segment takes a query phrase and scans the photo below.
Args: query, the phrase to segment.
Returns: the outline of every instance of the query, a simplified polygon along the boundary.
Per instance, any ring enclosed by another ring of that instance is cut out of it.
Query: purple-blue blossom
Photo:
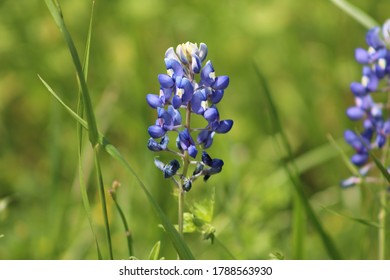
[[[148,149],[154,152],[168,152],[177,157],[181,158],[182,164],[177,164],[175,160],[167,164],[156,159],[155,164],[164,174],[165,178],[175,178],[176,183],[180,182],[181,188],[185,191],[189,191],[194,181],[201,176],[206,180],[212,175],[221,172],[223,164],[221,159],[211,159],[205,151],[215,143],[215,134],[225,134],[231,130],[234,122],[230,119],[221,118],[218,107],[225,96],[225,92],[229,85],[231,79],[226,75],[217,75],[212,62],[206,59],[208,52],[207,45],[203,43],[197,44],[188,42],[178,45],[175,50],[172,46],[165,52],[164,61],[167,72],[158,75],[159,90],[158,94],[150,93],[146,95],[146,100],[149,106],[156,111],[157,118],[153,125],[149,125],[148,132],[150,137],[147,144]],[[204,120],[204,125],[200,127],[193,127],[191,120],[191,115],[200,115]],[[185,174],[192,165],[194,168],[191,176],[180,173],[180,167]],[[170,137],[174,137],[176,145],[169,147]],[[201,150],[201,159],[196,160]],[[206,160],[206,154],[210,160]]]
[[[390,119],[388,113],[388,104],[382,101],[386,99],[389,92],[390,72],[390,38],[389,34],[390,20],[382,27],[374,27],[367,32],[366,37],[367,48],[358,47],[355,51],[355,58],[358,63],[362,65],[362,76],[360,82],[355,81],[350,84],[350,90],[354,97],[355,104],[346,109],[346,114],[350,120],[357,122],[362,122],[354,129],[347,129],[344,134],[345,141],[353,148],[355,152],[350,158],[351,162],[362,170],[369,170],[366,166],[371,166],[370,159],[370,151],[376,149],[381,149],[386,143],[390,134]],[[360,182],[360,177],[353,176],[340,183],[344,187],[352,186]],[[363,177],[369,172],[360,172]]]

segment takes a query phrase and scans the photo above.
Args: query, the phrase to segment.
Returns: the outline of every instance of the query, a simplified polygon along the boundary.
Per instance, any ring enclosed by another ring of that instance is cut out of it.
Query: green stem
[[[106,201],[102,174],[99,160],[98,155],[100,145],[96,145],[94,148],[95,156],[95,166],[97,174],[98,185],[99,191],[100,201],[101,199],[103,217],[106,231],[107,245],[110,259],[112,260],[114,259],[113,254],[112,244],[111,237],[110,228],[108,218],[107,206]]]
[[[386,190],[382,190],[380,194],[380,208],[378,217],[380,226],[378,234],[379,250],[378,254],[380,260],[385,260],[386,258],[386,209],[387,201],[386,194],[387,196]]]
[[[116,207],[119,214],[124,227],[127,241],[128,251],[130,257],[134,255],[133,252],[132,243],[132,237],[131,232],[129,228],[128,224],[123,211],[120,206],[115,196],[115,194],[112,194],[112,197]]]

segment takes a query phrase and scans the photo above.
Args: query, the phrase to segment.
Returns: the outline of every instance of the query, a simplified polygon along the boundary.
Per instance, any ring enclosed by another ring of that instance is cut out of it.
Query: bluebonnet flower
[[[212,175],[221,172],[223,164],[222,159],[212,159],[204,150],[210,147],[214,141],[215,134],[224,134],[230,131],[233,125],[233,119],[221,119],[217,106],[223,98],[230,81],[229,77],[225,75],[217,76],[211,61],[206,61],[208,49],[205,43],[196,44],[188,42],[177,46],[176,50],[171,47],[166,51],[164,60],[167,73],[157,75],[160,89],[158,94],[146,94],[146,100],[149,106],[157,111],[157,121],[147,129],[150,136],[147,146],[152,152],[170,152],[182,158],[183,174],[178,173],[181,164],[176,160],[166,164],[155,158],[155,164],[164,174],[165,179],[178,177],[174,181],[179,184],[184,191],[189,191],[192,187],[192,183],[202,175],[205,181]],[[191,126],[191,114],[201,115],[206,123],[202,128],[195,128]],[[169,138],[172,133],[176,134],[176,150],[168,148]],[[192,176],[187,176],[188,165],[194,165]],[[203,150],[201,160],[196,160],[199,148]],[[196,159],[190,162],[189,157]],[[185,121],[182,120],[182,115],[185,116]]]
[[[380,88],[383,80],[386,87],[388,87],[390,74],[390,52],[389,48],[390,40],[390,21],[387,21],[382,28],[378,27],[373,28],[367,32],[366,37],[367,49],[359,48],[355,49],[355,58],[358,63],[362,65],[362,75],[361,82],[351,82],[350,88],[355,100],[355,105],[350,107],[346,111],[346,115],[353,121],[362,121],[362,128],[361,132],[355,132],[349,129],[345,131],[344,136],[346,142],[355,150],[355,154],[351,158],[351,162],[360,168],[360,177],[353,176],[340,183],[344,187],[352,186],[360,182],[362,177],[366,176],[369,169],[367,166],[372,166],[369,162],[370,154],[371,149],[381,148],[385,145],[390,133],[390,118],[386,115],[388,111],[387,104],[376,102],[373,98],[383,92],[389,92],[388,88]]]

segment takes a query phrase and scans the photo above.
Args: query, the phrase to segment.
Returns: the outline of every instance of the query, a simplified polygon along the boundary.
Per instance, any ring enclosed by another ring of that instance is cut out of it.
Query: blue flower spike
[[[345,141],[353,148],[355,152],[350,159],[353,164],[360,168],[359,172],[362,177],[366,176],[372,165],[370,161],[370,151],[376,149],[382,149],[385,145],[390,134],[390,119],[388,115],[388,108],[387,104],[376,102],[373,98],[384,92],[389,92],[388,85],[390,82],[390,19],[381,27],[374,27],[367,32],[365,40],[367,44],[367,48],[356,48],[354,55],[356,61],[362,65],[362,76],[360,82],[351,82],[350,88],[355,100],[355,104],[346,110],[346,114],[349,119],[353,121],[362,121],[362,130],[357,132],[347,129],[344,134]],[[340,183],[343,188],[350,187],[358,184],[362,181],[360,177],[354,175]],[[384,88],[380,87],[384,84]]]
[[[219,111],[217,107],[221,102],[230,83],[230,78],[226,75],[217,76],[211,60],[205,61],[208,54],[207,44],[187,42],[179,45],[175,48],[171,47],[165,52],[164,62],[167,71],[158,75],[159,91],[158,95],[151,93],[146,95],[146,102],[152,109],[156,110],[157,116],[155,123],[148,128],[149,139],[147,143],[147,148],[153,152],[168,152],[180,158],[182,163],[181,165],[177,159],[172,159],[169,163],[165,163],[156,158],[154,162],[157,168],[163,172],[164,178],[171,178],[180,186],[183,191],[188,192],[192,187],[195,180],[202,176],[206,182],[213,175],[221,172],[224,162],[220,159],[213,159],[204,151],[213,145],[215,134],[225,134],[231,130],[234,122],[230,119],[221,119]],[[205,123],[203,127],[192,127],[191,118],[192,114],[202,116]],[[355,109],[351,110],[350,117],[357,118],[360,111],[366,111],[357,105]],[[169,139],[173,133],[176,140],[175,146],[169,149]],[[366,87],[361,84],[362,90],[359,85],[357,90],[366,91]],[[179,173],[181,167],[184,173],[188,172],[191,176]],[[202,151],[201,160],[197,159],[200,150]],[[190,166],[194,167],[192,173],[188,170]],[[361,98],[367,94],[357,94]],[[181,116],[186,116],[184,121]],[[363,52],[362,56],[367,55]]]

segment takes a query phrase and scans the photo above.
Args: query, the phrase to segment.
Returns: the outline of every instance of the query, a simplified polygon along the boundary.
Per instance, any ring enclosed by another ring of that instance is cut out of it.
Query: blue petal
[[[180,167],[180,166],[179,162],[175,159],[168,164],[164,166],[164,178],[169,178],[175,175]]]
[[[382,40],[381,40],[379,35],[380,29],[379,27],[374,27],[367,32],[366,36],[366,40],[367,44],[375,49],[382,48],[380,47],[385,47],[385,45]]]
[[[356,154],[351,157],[351,162],[357,166],[361,166],[365,164],[368,160],[369,159],[369,155],[367,154]]]
[[[363,117],[365,112],[360,108],[358,107],[351,107],[347,109],[346,113],[348,117],[352,120],[359,120]]]
[[[169,75],[165,74],[159,74],[158,77],[159,82],[162,88],[170,88],[174,86],[174,81]]]
[[[210,166],[212,165],[212,159],[206,151],[203,151],[202,154],[202,161],[205,165]]]
[[[154,138],[159,138],[165,135],[166,131],[160,126],[157,125],[153,125],[148,128],[148,132],[151,137]]]
[[[368,93],[365,87],[361,84],[357,82],[352,82],[350,86],[350,88],[352,92],[355,96],[362,97],[366,95]]]
[[[150,107],[154,108],[155,109],[159,107],[163,106],[162,102],[159,96],[158,96],[154,94],[147,94],[146,96],[146,100]]]
[[[206,109],[203,115],[205,119],[209,122],[214,122],[218,120],[219,118],[219,114],[217,109],[212,107],[207,109]]]
[[[370,58],[369,54],[365,49],[361,48],[357,48],[355,51],[355,58],[357,61],[358,62],[362,64],[366,64],[369,63],[369,58]]]
[[[192,72],[198,74],[200,72],[201,66],[201,62],[200,58],[196,55],[194,55],[196,54],[192,55],[192,64],[191,66]]]
[[[196,158],[197,152],[198,152],[195,146],[194,145],[190,145],[188,148],[188,152],[189,154],[192,158]]]
[[[212,76],[214,72],[214,69],[211,62],[209,60],[202,69],[200,73],[201,79],[200,83],[206,86],[211,86],[214,82],[214,80],[210,75]]]
[[[206,101],[205,100],[201,91],[196,91],[193,95],[191,101],[191,109],[194,113],[198,114],[202,114],[204,113],[204,109],[202,106],[202,101]]]
[[[215,132],[220,133],[226,133],[230,131],[233,125],[233,120],[224,120],[220,121],[218,126],[215,130]]]
[[[180,96],[176,95],[174,95],[172,99],[172,104],[175,109],[181,108],[180,107],[182,104],[182,98],[181,100]]]
[[[227,88],[229,84],[229,77],[227,76],[219,76],[217,77],[216,77],[215,81],[212,85],[212,88],[216,90],[223,90]]]
[[[202,43],[200,43],[199,50],[199,54],[198,52],[199,57],[202,62],[204,61],[206,57],[208,52],[208,48],[206,44]]]
[[[213,90],[211,94],[210,95],[210,101],[214,104],[215,104],[219,103],[222,99],[224,95],[224,90]]]
[[[150,138],[148,141],[147,146],[151,151],[158,152],[163,150],[160,144],[156,142],[153,138]]]

